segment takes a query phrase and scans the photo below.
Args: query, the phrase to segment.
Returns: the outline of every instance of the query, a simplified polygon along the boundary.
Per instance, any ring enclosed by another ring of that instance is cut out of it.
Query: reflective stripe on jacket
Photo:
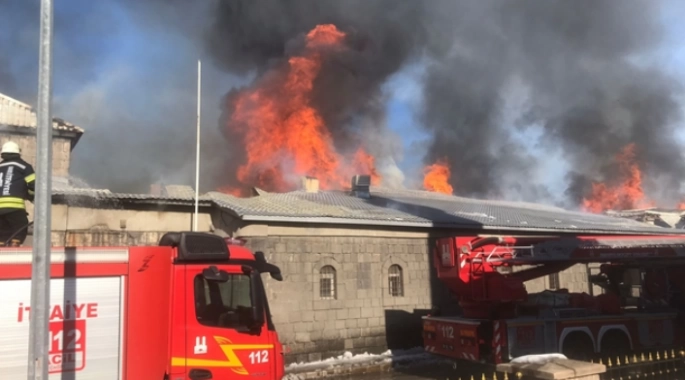
[[[25,209],[25,199],[33,199],[35,188],[35,173],[33,167],[25,161],[18,157],[4,160],[0,164],[0,209]]]

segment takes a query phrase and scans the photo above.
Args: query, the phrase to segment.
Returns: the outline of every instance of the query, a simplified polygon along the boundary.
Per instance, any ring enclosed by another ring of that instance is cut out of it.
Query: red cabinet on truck
[[[181,380],[226,379],[244,375],[266,379],[281,379],[284,374],[283,350],[272,320],[261,274],[268,273],[276,280],[283,280],[279,268],[267,262],[262,252],[253,253],[234,241],[205,233],[183,232],[164,234],[158,246],[53,248],[51,259],[51,278],[49,324],[49,379],[98,380]],[[24,378],[27,372],[31,282],[32,248],[0,248],[0,372],[3,378]]]

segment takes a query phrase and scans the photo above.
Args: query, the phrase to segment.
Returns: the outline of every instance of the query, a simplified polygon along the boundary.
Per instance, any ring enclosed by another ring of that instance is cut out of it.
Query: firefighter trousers
[[[18,246],[24,243],[27,236],[28,228],[28,215],[25,209],[4,210],[0,209],[0,246],[2,246],[14,235],[11,242],[8,243],[8,245]]]

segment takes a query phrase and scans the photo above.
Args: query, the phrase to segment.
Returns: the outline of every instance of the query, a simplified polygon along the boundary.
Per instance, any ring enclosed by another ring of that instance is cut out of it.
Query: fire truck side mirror
[[[252,324],[251,329],[255,331],[261,331],[265,321],[264,304],[261,296],[263,293],[263,289],[259,270],[253,270],[251,266],[244,265],[242,268],[242,272],[250,277],[251,287],[251,314]]]
[[[266,272],[269,273],[272,278],[278,281],[283,281],[283,279],[280,268],[278,266],[268,263],[266,260],[264,252],[260,251],[256,251],[254,255],[260,272],[262,273]]]

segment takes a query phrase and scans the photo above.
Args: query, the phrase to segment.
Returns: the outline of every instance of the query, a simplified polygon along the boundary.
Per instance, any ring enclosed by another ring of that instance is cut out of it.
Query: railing
[[[597,364],[603,364],[606,368],[606,372],[596,375],[601,380],[643,380],[647,379],[662,380],[685,380],[685,350],[663,350],[659,351],[648,351],[620,356],[599,356],[590,361]],[[538,378],[518,372],[513,373],[497,372],[474,363],[473,366],[460,366],[453,375],[446,378],[458,380],[538,380]],[[579,377],[567,377],[563,376],[558,378],[572,379],[576,378],[581,379],[585,377],[579,373]]]
[[[599,377],[603,380],[627,380],[642,379],[685,380],[685,351],[679,350],[664,350],[662,351],[650,351],[638,354],[621,356],[601,358],[596,362],[606,365],[607,371]]]

